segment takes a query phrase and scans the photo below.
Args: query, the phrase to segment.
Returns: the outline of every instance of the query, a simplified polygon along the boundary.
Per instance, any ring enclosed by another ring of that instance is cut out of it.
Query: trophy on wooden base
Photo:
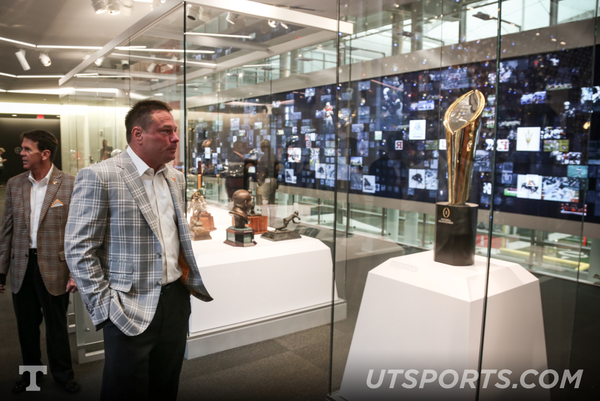
[[[192,197],[188,210],[188,212],[191,212],[190,223],[190,229],[193,242],[194,241],[204,240],[208,239],[212,239],[209,231],[204,227],[201,219],[202,207],[202,202],[203,198],[197,191]]]
[[[468,198],[474,161],[474,154],[478,139],[481,126],[481,117],[485,102],[485,96],[479,91],[473,90],[458,98],[445,113],[443,124],[446,130],[448,169],[448,202],[437,202],[436,210],[434,261],[457,266],[473,265],[474,261],[476,239],[477,209],[478,205],[465,202]]]
[[[248,212],[254,205],[252,195],[247,191],[242,189],[236,191],[232,196],[234,204],[233,209],[228,213],[233,216],[234,225],[226,229],[226,240],[223,242],[231,246],[246,247],[257,245],[254,239],[254,229],[250,227],[246,227],[249,221]]]
[[[290,222],[298,224],[300,220],[299,213],[297,210],[293,214],[283,219],[283,225],[275,229],[275,231],[268,231],[261,235],[261,237],[271,241],[280,241],[284,240],[297,239],[301,238],[300,234],[294,231],[291,231],[286,229]]]

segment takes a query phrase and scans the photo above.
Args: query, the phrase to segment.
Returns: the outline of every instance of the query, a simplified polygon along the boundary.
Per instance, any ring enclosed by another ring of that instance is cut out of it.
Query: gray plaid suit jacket
[[[43,202],[38,226],[37,243],[39,269],[45,286],[49,293],[55,296],[64,294],[69,277],[69,272],[64,253],[64,235],[73,185],[74,177],[63,172],[54,166]],[[6,275],[10,269],[12,292],[16,294],[20,290],[25,274],[28,262],[30,239],[30,215],[31,211],[30,202],[31,184],[28,178],[30,172],[25,172],[10,179],[7,184],[2,230],[0,237],[0,274]]]
[[[127,152],[118,156],[81,170],[76,177],[65,237],[65,251],[68,264],[93,323],[97,325],[109,319],[126,335],[133,336],[144,332],[152,320],[158,303],[162,282],[162,249],[157,235],[158,227],[143,183],[135,166]],[[185,180],[183,174],[168,166],[165,173],[175,209],[181,246],[179,264],[184,273],[181,279],[194,296],[204,301],[212,300],[204,285],[192,250],[189,226],[184,215]]]

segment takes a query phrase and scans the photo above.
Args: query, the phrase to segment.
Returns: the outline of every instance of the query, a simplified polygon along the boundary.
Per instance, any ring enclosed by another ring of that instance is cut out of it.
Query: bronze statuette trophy
[[[268,231],[261,235],[261,237],[271,241],[280,241],[284,240],[297,239],[301,238],[301,236],[298,232],[288,230],[287,227],[290,222],[296,224],[300,222],[299,212],[296,211],[286,218],[283,219],[283,224],[281,227],[277,227],[274,231]]]
[[[457,266],[473,265],[474,259],[476,238],[477,208],[478,204],[466,203],[469,193],[474,161],[474,154],[477,143],[481,125],[481,116],[485,103],[485,98],[480,91],[474,90],[462,96],[451,105],[445,114],[443,124],[446,130],[448,169],[448,202],[440,202],[436,204],[436,220],[434,260],[439,262]]]
[[[241,189],[233,193],[232,200],[233,198],[234,205],[232,209],[229,213],[233,218],[234,225],[226,229],[226,240],[223,242],[231,246],[246,247],[257,245],[254,239],[254,229],[246,225],[249,223],[248,213],[254,206],[253,197],[248,191]]]

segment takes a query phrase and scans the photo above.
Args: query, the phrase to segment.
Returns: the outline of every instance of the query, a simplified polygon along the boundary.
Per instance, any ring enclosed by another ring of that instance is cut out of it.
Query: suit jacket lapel
[[[181,190],[176,180],[176,176],[172,174],[170,169],[167,167],[164,173],[172,198],[177,219],[177,224],[179,227],[179,221],[183,216],[180,209],[180,195],[178,195]]]
[[[30,199],[31,193],[31,184],[28,178],[27,173],[24,177],[20,186],[22,192],[23,210],[25,218],[25,222],[27,227],[28,236],[31,231],[30,223],[31,213]]]
[[[40,215],[39,222],[43,221],[45,215],[50,207],[52,202],[55,198],[59,188],[60,188],[62,181],[62,172],[54,166],[52,174],[49,178],[49,180],[47,184],[47,188]]]
[[[117,164],[122,168],[121,175],[139,208],[142,214],[157,238],[160,238],[156,218],[150,204],[150,202],[145,188],[138,171],[130,157],[125,151],[122,154],[118,156]]]

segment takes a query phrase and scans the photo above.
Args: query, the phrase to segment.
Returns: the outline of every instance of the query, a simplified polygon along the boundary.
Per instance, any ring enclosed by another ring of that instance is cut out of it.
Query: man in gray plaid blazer
[[[65,238],[65,249],[68,265],[80,291],[84,303],[95,325],[104,329],[105,363],[101,396],[102,400],[130,399],[152,399],[171,400],[176,398],[179,378],[185,349],[190,311],[190,292],[203,301],[212,300],[204,285],[192,250],[189,227],[184,214],[185,175],[166,165],[174,159],[178,148],[177,126],[166,103],[153,100],[143,100],[133,106],[125,120],[129,148],[118,156],[81,170],[76,177]]]
[[[70,277],[64,253],[64,235],[74,178],[58,169],[52,162],[58,149],[58,141],[52,133],[44,130],[35,130],[21,134],[23,168],[29,170],[10,179],[7,185],[2,231],[0,237],[0,294],[4,292],[6,274],[10,272],[13,301],[22,356],[24,365],[42,365],[40,342],[40,323],[45,322],[49,366],[54,379],[69,392],[77,392],[80,386],[73,380],[74,374],[72,367],[68,333],[67,314],[70,292],[76,291],[75,283]],[[26,372],[13,388],[13,393],[24,392],[30,383],[29,372]]]

